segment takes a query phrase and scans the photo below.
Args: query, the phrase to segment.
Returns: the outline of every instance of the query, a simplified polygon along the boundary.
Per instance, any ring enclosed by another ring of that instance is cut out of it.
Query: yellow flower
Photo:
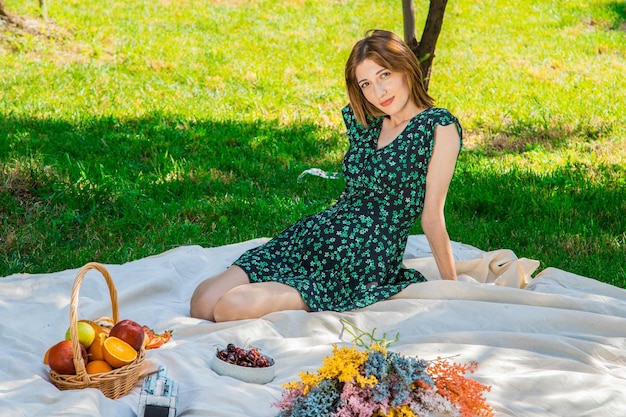
[[[408,405],[404,405],[399,408],[393,408],[389,409],[388,413],[383,415],[383,414],[378,413],[374,416],[377,417],[418,417],[413,412]]]
[[[282,384],[283,389],[288,390],[302,390],[303,395],[307,395],[311,390],[312,388],[320,383],[322,379],[319,375],[307,372],[299,373],[300,379],[299,381],[292,381]]]
[[[333,354],[324,358],[322,367],[317,371],[321,379],[330,379],[337,378],[340,382],[356,381],[361,387],[367,384],[372,385],[377,383],[377,379],[373,376],[366,378],[359,373],[362,366],[368,359],[368,351],[357,351],[356,346],[338,348],[337,345],[333,345]]]
[[[282,384],[282,387],[286,390],[294,390],[299,389],[302,387],[302,383],[299,381],[290,381],[290,382]]]
[[[322,378],[317,374],[306,372],[304,372],[299,374],[300,377],[304,386],[303,389],[304,396],[310,392],[311,388],[317,385],[321,382],[323,378]]]
[[[387,353],[386,346],[379,343],[372,343],[371,345],[370,343],[369,349],[372,351],[377,351],[384,355],[388,354]]]
[[[333,354],[324,358],[322,367],[315,373],[305,372],[299,373],[300,381],[294,381],[283,384],[283,388],[287,390],[302,390],[304,395],[308,394],[312,388],[320,384],[323,379],[336,379],[341,382],[353,381],[361,387],[368,385],[372,386],[379,382],[375,376],[365,377],[360,373],[361,368],[368,359],[369,351],[358,351],[356,346],[339,348],[337,345],[333,345]],[[385,351],[385,347],[377,345],[377,350]]]

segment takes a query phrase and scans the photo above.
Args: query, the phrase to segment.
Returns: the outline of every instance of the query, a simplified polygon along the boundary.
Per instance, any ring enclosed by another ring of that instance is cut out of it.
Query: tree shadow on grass
[[[38,151],[54,162],[64,158],[65,153],[74,160],[88,160],[115,167],[115,159],[133,163],[133,167],[145,169],[150,167],[150,160],[153,155],[167,152],[176,159],[197,157],[222,162],[222,158],[216,156],[217,151],[228,154],[245,152],[243,156],[253,156],[257,160],[272,160],[276,162],[288,162],[294,159],[307,159],[318,158],[327,149],[336,144],[336,138],[329,139],[321,134],[319,127],[312,124],[304,124],[282,127],[275,122],[205,121],[194,121],[182,120],[159,114],[152,114],[140,119],[128,120],[119,120],[112,118],[90,119],[80,123],[72,123],[62,120],[16,119],[0,117],[0,126],[7,138],[0,147],[4,154],[25,155],[29,152]]]
[[[0,145],[0,154],[5,155],[0,162],[28,168],[41,181],[48,177],[76,184],[78,188],[86,188],[93,192],[109,180],[122,188],[132,189],[134,184],[139,184],[143,192],[166,187],[174,197],[181,191],[176,185],[184,186],[184,191],[189,193],[188,186],[200,182],[211,187],[220,185],[230,186],[239,181],[267,180],[266,185],[276,185],[279,181],[285,184],[283,177],[275,177],[279,170],[291,175],[310,165],[336,165],[339,161],[334,153],[341,140],[339,136],[311,124],[305,124],[283,127],[274,122],[204,121],[186,121],[155,114],[137,120],[93,119],[77,124],[59,120],[31,120],[0,118],[0,129],[7,136]],[[194,190],[196,198],[207,192],[206,188]]]

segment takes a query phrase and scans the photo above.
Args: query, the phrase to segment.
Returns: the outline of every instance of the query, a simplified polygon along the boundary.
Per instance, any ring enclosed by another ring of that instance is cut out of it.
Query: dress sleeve
[[[459,135],[461,147],[463,143],[463,133],[461,125],[457,118],[448,110],[443,108],[436,109],[436,114],[433,120],[434,128],[438,125],[446,126],[451,124],[455,124]]]
[[[342,110],[342,114],[344,122],[345,125],[347,130],[350,131],[354,125],[356,120],[353,112],[350,106],[351,105],[346,105]]]
[[[342,114],[346,128],[349,141],[352,144],[360,144],[366,141],[370,138],[372,124],[376,123],[376,118],[370,116],[370,126],[366,128],[359,122],[358,122],[350,105],[346,105],[342,110]]]
[[[359,134],[357,127],[359,125],[356,120],[356,118],[350,105],[346,105],[342,110],[342,114],[344,122],[346,129],[348,139],[350,144],[354,144]]]

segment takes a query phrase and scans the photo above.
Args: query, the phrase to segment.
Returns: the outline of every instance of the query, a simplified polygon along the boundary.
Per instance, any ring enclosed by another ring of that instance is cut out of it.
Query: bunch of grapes
[[[225,349],[217,349],[217,357],[222,360],[229,363],[244,367],[259,368],[268,367],[274,364],[273,360],[261,354],[258,349],[253,347],[249,349],[235,346],[233,343],[229,343]]]

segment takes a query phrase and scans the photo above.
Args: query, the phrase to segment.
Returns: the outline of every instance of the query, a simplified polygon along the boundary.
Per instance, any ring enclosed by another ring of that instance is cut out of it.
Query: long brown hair
[[[427,94],[424,85],[420,66],[415,55],[405,42],[398,36],[390,31],[382,30],[371,30],[366,33],[365,37],[355,44],[346,63],[345,72],[346,85],[350,103],[356,118],[363,126],[368,127],[367,116],[380,116],[384,114],[367,100],[363,94],[356,78],[356,67],[364,61],[368,59],[391,71],[403,73],[407,76],[407,80],[410,90],[410,97],[418,107],[433,107],[434,99]]]

